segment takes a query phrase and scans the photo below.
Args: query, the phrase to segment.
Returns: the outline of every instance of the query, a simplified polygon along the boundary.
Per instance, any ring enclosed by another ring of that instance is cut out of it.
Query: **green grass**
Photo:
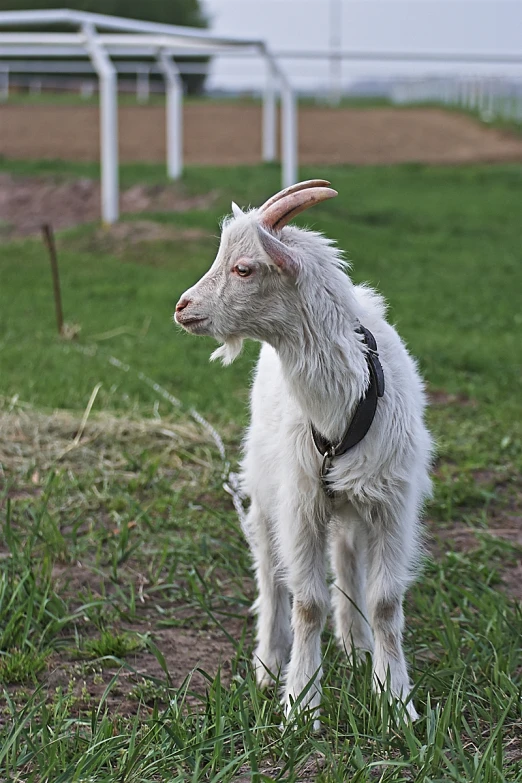
[[[208,209],[172,215],[138,216],[161,224],[167,233],[163,240],[129,245],[86,225],[60,234],[58,244],[66,321],[82,326],[77,340],[66,341],[56,336],[48,261],[38,238],[0,244],[0,508],[3,544],[0,548],[0,686],[5,694],[0,716],[0,778],[11,781],[207,781],[430,782],[487,783],[522,781],[520,646],[522,614],[506,587],[517,588],[522,465],[520,303],[522,280],[519,198],[522,174],[517,166],[442,168],[410,167],[307,169],[302,176],[327,176],[341,195],[300,220],[337,238],[353,262],[353,278],[374,283],[390,301],[391,317],[417,357],[435,398],[428,417],[438,443],[434,498],[426,511],[435,551],[408,597],[406,645],[421,719],[413,726],[403,725],[395,711],[371,695],[369,663],[347,662],[326,632],[323,731],[314,736],[305,718],[283,733],[277,695],[257,691],[250,666],[254,627],[247,610],[253,598],[249,559],[230,500],[222,488],[224,464],[207,432],[189,417],[193,405],[223,432],[231,461],[235,463],[256,346],[228,370],[207,363],[214,342],[182,335],[170,322],[177,296],[209,267],[217,246],[218,220],[233,198],[241,204],[258,203],[278,187],[278,168],[190,169],[181,188],[189,194],[216,191]],[[65,177],[95,175],[95,166],[5,163],[0,169]],[[164,183],[162,167],[124,167],[123,183]],[[144,375],[182,401],[173,406]],[[101,383],[87,422],[81,418],[94,389]],[[198,228],[193,240],[180,233]],[[219,649],[228,663],[218,668]]]
[[[498,394],[508,415],[517,404],[521,349],[517,334],[522,323],[518,295],[522,281],[520,258],[520,215],[517,194],[522,184],[521,167],[434,168],[413,165],[393,168],[340,168],[303,171],[303,177],[319,173],[331,178],[341,195],[300,222],[325,230],[344,247],[353,263],[353,278],[372,282],[386,295],[395,321],[433,386],[473,397],[485,404],[497,405]],[[98,380],[104,383],[99,401],[106,407],[126,407],[128,397],[145,411],[155,396],[129,375],[122,389],[120,372],[107,366],[101,354],[105,350],[168,386],[174,395],[190,399],[206,412],[236,419],[253,354],[229,370],[209,369],[205,360],[212,347],[211,341],[190,339],[171,326],[171,315],[179,295],[207,269],[217,249],[218,218],[228,210],[232,196],[242,204],[259,201],[279,185],[277,167],[189,170],[184,188],[190,193],[219,189],[214,204],[204,211],[155,216],[157,220],[177,229],[199,228],[204,237],[193,241],[168,241],[130,248],[118,257],[104,250],[102,240],[92,240],[92,229],[83,227],[64,233],[59,245],[65,319],[81,325],[80,345],[98,344],[104,350],[90,361],[55,336],[48,262],[41,242],[31,240],[2,245],[0,317],[3,392],[42,406],[82,407]],[[123,182],[163,182],[162,167],[133,166],[123,169]],[[61,174],[92,173],[96,167],[63,165]],[[129,330],[111,339],[98,338],[116,329]],[[28,165],[4,164],[6,170],[22,172]],[[38,172],[53,171],[52,163],[37,167]],[[233,400],[228,399],[231,386],[235,391]]]

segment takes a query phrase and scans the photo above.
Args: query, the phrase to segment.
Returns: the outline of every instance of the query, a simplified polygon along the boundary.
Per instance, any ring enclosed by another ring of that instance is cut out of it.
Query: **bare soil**
[[[500,130],[488,128],[469,117],[439,109],[413,108],[332,109],[325,107],[301,107],[299,111],[299,160],[305,164],[384,164],[404,162],[422,162],[439,164],[522,161],[522,139]],[[90,161],[99,160],[99,112],[96,106],[48,106],[0,105],[0,157],[24,159],[56,159]],[[256,163],[261,158],[261,107],[255,104],[187,104],[184,109],[184,154],[187,163],[224,165]],[[162,106],[126,106],[119,109],[119,148],[122,161],[160,162],[165,160],[165,112]]]
[[[40,232],[42,224],[49,223],[56,229],[63,229],[82,223],[99,220],[100,211],[100,184],[88,178],[58,181],[52,178],[20,177],[0,173],[0,241]],[[174,185],[154,186],[136,185],[122,192],[120,196],[121,212],[133,213],[151,211],[181,212],[193,209],[204,209],[212,203],[215,197],[214,193],[191,197],[186,196],[181,187]],[[155,230],[142,224],[133,230],[140,241],[171,238],[159,227]],[[126,238],[123,234],[131,229],[116,227],[110,231],[113,242],[122,241]]]

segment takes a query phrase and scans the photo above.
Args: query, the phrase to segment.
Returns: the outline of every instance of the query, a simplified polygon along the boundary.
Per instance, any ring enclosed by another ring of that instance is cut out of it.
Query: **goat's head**
[[[245,213],[236,205],[232,204],[233,216],[223,222],[220,246],[215,260],[208,272],[191,288],[182,295],[176,307],[175,321],[192,334],[212,336],[224,344],[211,356],[228,364],[238,355],[245,337],[271,342],[272,335],[288,327],[288,304],[296,294],[297,284],[303,261],[297,249],[282,239],[280,232],[294,216],[314,205],[337,195],[336,191],[328,187],[330,183],[323,180],[311,180],[294,185],[276,194],[261,207]]]

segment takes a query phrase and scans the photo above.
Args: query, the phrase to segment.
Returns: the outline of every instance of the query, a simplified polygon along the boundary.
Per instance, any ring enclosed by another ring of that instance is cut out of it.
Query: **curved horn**
[[[328,187],[331,183],[325,180],[318,179],[316,180],[311,180],[300,182],[288,187],[277,193],[267,200],[258,210],[262,213],[276,202],[288,195],[303,190],[316,187]]]
[[[266,227],[272,229],[281,229],[296,215],[314,205],[338,195],[337,191],[326,187],[311,187],[311,188],[290,193],[275,202],[260,214],[260,222]]]

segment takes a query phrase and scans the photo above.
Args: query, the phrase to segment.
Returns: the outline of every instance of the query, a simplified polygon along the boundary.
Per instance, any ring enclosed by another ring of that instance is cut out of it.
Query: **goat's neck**
[[[322,435],[334,443],[340,440],[367,385],[368,371],[366,360],[360,337],[355,330],[358,325],[353,292],[334,291],[318,291],[313,302],[295,311],[293,327],[274,346],[278,352],[289,388],[306,417]]]

